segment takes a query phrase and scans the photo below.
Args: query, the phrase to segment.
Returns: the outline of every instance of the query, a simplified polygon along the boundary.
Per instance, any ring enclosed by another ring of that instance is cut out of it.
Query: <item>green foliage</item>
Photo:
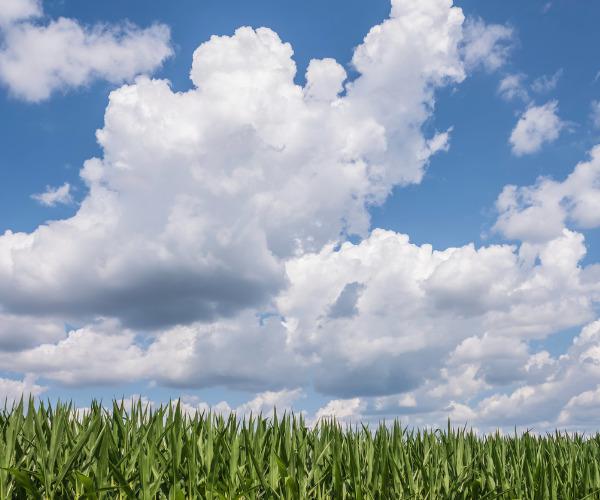
[[[497,434],[482,437],[465,430],[408,431],[397,422],[372,429],[365,426],[344,428],[334,421],[322,421],[314,427],[308,428],[301,416],[289,415],[267,419],[255,416],[242,420],[210,414],[185,415],[178,403],[153,410],[137,401],[128,412],[123,403],[115,402],[109,411],[96,402],[85,412],[78,411],[70,404],[36,405],[31,400],[27,406],[22,402],[0,413],[0,498],[79,499],[260,499],[528,499],[535,500],[600,498],[600,436],[588,437],[568,434],[504,436]]]

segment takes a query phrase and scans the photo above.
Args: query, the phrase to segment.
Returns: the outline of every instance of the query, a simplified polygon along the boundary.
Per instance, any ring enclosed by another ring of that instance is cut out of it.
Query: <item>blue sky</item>
[[[290,405],[316,416],[335,412],[341,418],[374,419],[387,414],[418,424],[461,418],[481,427],[522,425],[587,427],[588,410],[577,413],[583,401],[593,400],[600,413],[600,376],[593,353],[600,336],[597,319],[600,271],[600,155],[591,151],[600,141],[600,112],[594,115],[594,102],[600,99],[598,5],[592,2],[460,2],[395,0],[390,20],[390,1],[202,2],[96,2],[12,0],[0,9],[0,172],[0,279],[0,350],[4,390],[8,396],[23,390],[84,403],[91,398],[140,394],[156,402],[185,395],[191,406],[223,401],[240,411]],[[133,84],[135,107],[125,88],[139,74],[170,81],[170,91],[144,80]],[[282,39],[265,41],[260,32],[234,33],[239,26],[268,27]],[[314,82],[328,97],[310,93],[305,73],[316,58]],[[509,184],[519,192],[504,209],[495,203]],[[297,72],[289,77],[284,42],[290,43]],[[273,156],[259,147],[254,134],[282,154]],[[384,26],[379,42],[364,36],[376,25]],[[98,362],[79,367],[76,356],[94,358],[99,347]],[[429,21],[430,39],[410,24]],[[561,407],[546,402],[549,392],[561,394]],[[523,414],[496,409],[500,406],[523,405]],[[103,160],[99,167],[81,169],[92,156]],[[526,414],[529,402],[542,408],[539,415]],[[67,197],[59,198],[54,190],[67,183]],[[65,40],[71,48],[44,53]],[[302,105],[292,95],[294,87],[304,93]],[[577,375],[575,366],[585,362],[590,370]],[[63,17],[72,24],[52,32]],[[440,253],[427,256],[427,244]],[[436,40],[448,49],[441,56]]]

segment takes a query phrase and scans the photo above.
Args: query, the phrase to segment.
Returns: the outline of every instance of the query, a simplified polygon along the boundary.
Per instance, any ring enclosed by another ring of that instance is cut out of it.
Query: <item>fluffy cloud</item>
[[[210,413],[227,417],[233,412],[239,417],[263,415],[265,417],[271,417],[276,410],[280,417],[284,412],[304,413],[295,410],[294,403],[306,396],[301,388],[294,389],[284,389],[280,391],[267,391],[258,393],[251,399],[237,406],[232,405],[228,402],[223,400],[215,404],[210,404],[202,400],[198,396],[182,395],[178,400],[172,400],[168,403],[160,402],[138,394],[134,394],[119,401],[127,411],[135,404],[139,402],[144,406],[155,408],[168,405],[179,406],[182,411],[190,415]],[[87,410],[83,407],[82,411]]]
[[[509,74],[500,81],[498,88],[499,95],[504,99],[508,101],[519,99],[527,103],[530,99],[529,94],[525,86],[524,81],[525,76],[521,74]]]
[[[541,149],[543,145],[555,141],[566,124],[557,116],[558,106],[558,102],[554,100],[540,106],[531,106],[522,114],[511,134],[509,141],[511,145],[513,154],[520,156],[537,152]]]
[[[42,14],[41,0],[3,0],[2,7],[0,10],[0,28],[5,27],[15,22],[22,20],[41,16]]]
[[[154,25],[144,30],[130,24],[115,26],[98,25],[91,27],[84,27],[75,20],[62,17],[45,25],[26,20],[42,16],[40,1],[24,0],[7,0],[0,10],[0,35],[3,39],[0,49],[0,79],[15,96],[28,101],[35,102],[47,99],[54,92],[88,84],[96,78],[115,83],[131,80],[138,74],[151,72],[158,68],[172,53],[169,30],[165,25]]]
[[[594,321],[583,328],[567,352],[558,358],[552,358],[547,352],[526,355],[522,346],[513,345],[503,346],[493,346],[489,340],[466,340],[455,352],[452,358],[462,357],[462,361],[484,363],[503,359],[503,353],[513,353],[510,358],[515,368],[535,374],[521,383],[507,387],[507,391],[502,391],[496,386],[485,383],[471,367],[463,367],[458,376],[449,379],[449,383],[436,385],[431,390],[426,386],[411,393],[381,398],[364,397],[341,400],[333,400],[317,411],[317,415],[339,413],[344,421],[378,421],[384,416],[402,415],[404,425],[443,425],[446,418],[450,417],[456,426],[465,423],[482,431],[492,430],[500,427],[511,433],[515,427],[541,432],[551,431],[557,428],[593,432],[597,427],[597,415],[600,408],[600,321]],[[483,398],[473,398],[484,390],[493,393]]]
[[[369,238],[356,245],[346,243],[339,249],[327,247],[317,254],[308,254],[287,263],[290,286],[277,300],[278,309],[285,319],[289,346],[315,366],[310,374],[318,391],[339,396],[381,395],[418,388],[426,382],[440,377],[439,368],[450,358],[449,367],[467,364],[466,348],[480,345],[486,348],[475,352],[477,359],[501,346],[510,349],[504,357],[477,369],[478,373],[494,385],[511,377],[523,379],[533,374],[512,370],[510,358],[519,352],[524,365],[527,357],[525,342],[590,320],[594,314],[594,294],[599,288],[584,278],[584,271],[578,264],[586,252],[581,235],[567,231],[544,246],[515,248],[507,245],[475,248],[471,245],[436,252],[428,245],[418,246],[410,243],[407,236],[376,229]],[[342,297],[346,314],[331,314]],[[462,346],[454,355],[449,356],[458,346]]]
[[[335,418],[336,420],[341,422],[357,420],[361,418],[361,413],[365,410],[366,406],[365,402],[359,398],[351,398],[353,399],[341,400],[331,400],[323,407],[317,410],[315,416],[315,420]]]
[[[317,391],[339,397],[390,396],[399,392],[420,391],[420,397],[409,406],[409,412],[448,404],[448,397],[468,399],[484,388],[541,379],[551,364],[544,353],[530,353],[527,342],[592,319],[600,290],[596,281],[585,279],[586,269],[578,265],[585,252],[580,234],[568,232],[532,252],[505,245],[475,249],[472,245],[435,252],[429,245],[418,246],[410,243],[407,236],[377,229],[359,244],[346,243],[336,250],[333,246],[289,260],[286,266],[290,286],[276,298],[277,313],[260,319],[248,312],[227,320],[173,327],[145,338],[108,320],[72,332],[55,344],[47,344],[0,357],[3,367],[20,372],[30,372],[66,384],[112,383],[146,380],[173,387],[200,387],[219,386],[252,391],[277,390],[312,385]]]
[[[600,268],[581,265],[586,252],[583,235],[573,230],[598,226],[596,193],[599,148],[562,183],[542,178],[534,187],[507,187],[498,200],[498,232],[524,243],[438,249],[412,243],[407,235],[370,227],[369,207],[382,203],[394,187],[421,182],[431,155],[448,148],[450,130],[427,137],[422,128],[433,114],[436,88],[462,81],[466,69],[481,65],[491,71],[503,63],[512,33],[507,27],[485,27],[480,20],[464,25],[462,12],[446,0],[393,0],[390,18],[371,29],[352,57],[358,76],[349,82],[342,66],[332,59],[310,61],[304,88],[296,84],[292,47],[267,28],[239,28],[232,36],[214,36],[195,51],[190,73],[193,89],[174,93],[167,81],[141,78],[112,92],[98,139],[104,154],[86,161],[80,173],[88,191],[74,217],[45,223],[29,234],[6,231],[0,238],[0,310],[7,334],[0,330],[0,367],[69,386],[143,381],[182,389],[220,386],[259,394],[236,408],[223,401],[217,405],[220,412],[268,412],[272,406],[292,407],[308,387],[333,398],[313,417],[364,418],[404,415],[414,424],[443,420],[449,415],[485,426],[494,422],[525,421],[529,396],[564,421],[592,400],[595,387],[571,375],[564,386],[551,385],[578,363],[593,358],[598,340],[588,327],[565,359],[532,348],[532,341],[593,320],[600,297]],[[188,398],[186,410],[208,408],[204,402]],[[562,399],[554,406],[544,401],[558,388]],[[523,407],[513,411],[501,407],[514,401]],[[349,234],[359,236],[357,243],[347,242]],[[79,325],[64,332],[63,323]]]
[[[530,91],[534,93],[541,94],[547,93],[555,89],[563,73],[562,68],[551,76],[543,75],[535,79],[530,85],[526,83],[527,76],[521,73],[507,74],[500,82],[498,88],[498,92],[501,97],[508,101],[518,99],[526,103],[531,103]]]
[[[472,408],[475,420],[484,424],[493,425],[502,424],[508,426],[537,424],[539,430],[556,426],[577,428],[582,429],[594,425],[590,418],[591,414],[597,406],[597,389],[600,373],[599,369],[600,337],[600,322],[596,321],[585,326],[576,338],[568,352],[555,361],[548,376],[538,383],[521,386],[509,393],[498,393],[484,399]]]
[[[154,328],[233,315],[246,307],[269,307],[269,299],[286,284],[283,259],[316,249],[347,234],[366,235],[369,227],[368,206],[383,202],[393,186],[420,182],[430,155],[448,145],[448,131],[427,139],[420,128],[432,114],[435,87],[465,78],[458,48],[461,38],[462,12],[444,0],[425,2],[395,2],[391,18],[372,29],[355,52],[352,62],[361,75],[346,86],[345,97],[336,97],[345,75],[333,60],[310,62],[305,89],[293,83],[296,71],[291,47],[269,29],[239,28],[233,36],[214,36],[195,51],[190,75],[195,87],[186,93],[173,93],[167,81],[142,78],[111,93],[103,128],[96,133],[105,156],[88,160],[80,174],[90,190],[74,218],[49,222],[30,234],[6,232],[0,239],[0,301],[7,311],[40,314],[53,313],[83,323],[101,315],[120,319],[125,326]]]
[[[48,185],[43,193],[32,194],[32,198],[45,206],[52,207],[58,204],[71,204],[73,200],[71,193],[71,187],[69,183],[64,183],[62,186],[54,188]]]
[[[46,389],[46,388],[35,383],[35,378],[31,376],[27,376],[22,380],[17,380],[5,378],[0,378],[0,400],[10,403],[17,402],[22,398],[26,399],[30,396],[36,397],[43,393]]]
[[[463,45],[464,59],[467,67],[472,68],[481,66],[487,70],[492,71],[496,70],[505,64],[512,48],[514,35],[512,28],[504,25],[488,25],[481,19],[476,18],[467,20],[465,24]]]
[[[512,185],[506,186],[498,198],[496,205],[499,216],[494,228],[508,238],[540,243],[559,236],[567,225],[588,230],[600,226],[600,146],[596,146],[590,152],[589,159],[578,164],[570,175],[562,182],[542,177],[532,186],[519,187]]]

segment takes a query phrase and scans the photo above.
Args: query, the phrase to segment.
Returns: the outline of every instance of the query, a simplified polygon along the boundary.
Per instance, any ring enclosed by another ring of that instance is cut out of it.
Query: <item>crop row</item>
[[[373,428],[365,426],[345,427],[329,419],[310,427],[298,416],[236,418],[210,414],[186,414],[177,403],[152,410],[138,402],[129,407],[115,401],[109,410],[94,402],[85,413],[68,404],[47,405],[30,401],[4,410],[0,415],[0,498],[112,498],[171,499],[204,498],[215,499],[296,498],[409,499],[571,499],[600,498],[600,437],[560,434],[537,436],[528,433],[510,436],[497,434],[481,436],[465,429],[407,430],[396,421]]]

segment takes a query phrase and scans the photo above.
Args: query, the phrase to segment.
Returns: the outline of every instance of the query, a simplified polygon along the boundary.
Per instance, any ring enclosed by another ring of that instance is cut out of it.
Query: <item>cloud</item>
[[[240,418],[260,415],[271,418],[276,410],[279,417],[288,412],[293,412],[297,415],[304,412],[295,410],[294,403],[306,396],[301,388],[294,389],[284,389],[280,391],[267,391],[255,394],[253,398],[237,406],[233,406],[228,402],[223,400],[215,404],[209,404],[198,397],[184,394],[176,400],[170,399],[168,403],[156,401],[140,394],[133,394],[119,401],[128,412],[134,404],[140,402],[143,407],[157,408],[161,406],[179,406],[180,410],[189,415],[212,413],[214,415],[221,415],[226,417],[233,413]],[[82,412],[88,409],[82,407]],[[112,407],[106,410],[111,411]]]
[[[357,282],[353,282],[345,285],[337,298],[330,308],[328,316],[331,318],[350,317],[356,315],[358,312],[356,305],[361,293],[364,288],[363,284]]]
[[[284,412],[288,412],[294,410],[294,402],[303,397],[304,393],[302,389],[297,388],[290,390],[286,389],[279,391],[267,391],[256,395],[256,397],[245,403],[236,407],[235,412],[239,415],[246,415],[250,414],[255,415],[261,414],[266,415],[272,414],[276,408],[280,415]]]
[[[347,75],[343,67],[333,59],[327,58],[320,60],[311,60],[307,69],[306,76],[306,85],[304,89],[305,96],[309,99],[332,101],[343,91],[343,83],[346,79]]]
[[[486,71],[495,71],[505,64],[513,47],[514,41],[514,33],[511,27],[504,25],[493,24],[489,25],[479,18],[470,18],[465,24],[464,29],[463,50],[465,63],[468,68],[475,68],[479,66],[483,67]]]
[[[64,322],[53,318],[47,318],[36,316],[29,316],[5,314],[0,311],[0,351],[12,352],[35,347],[43,343],[54,342],[63,339],[66,335],[64,326]]]
[[[62,186],[54,188],[48,185],[43,193],[34,194],[30,197],[45,206],[52,207],[58,204],[69,204],[73,203],[73,199],[71,195],[71,188],[70,184],[65,182]]]
[[[370,237],[355,245],[346,242],[339,250],[329,246],[316,254],[307,254],[286,264],[290,285],[277,299],[278,310],[285,319],[288,346],[310,367],[311,378],[318,391],[339,397],[372,396],[415,390],[429,380],[440,379],[439,367],[461,343],[472,336],[483,339],[490,350],[496,346],[512,345],[524,352],[524,343],[593,319],[596,287],[585,282],[579,262],[585,254],[582,235],[566,231],[556,239],[539,247],[498,245],[476,249],[473,245],[436,251],[429,245],[418,246],[410,243],[407,236],[375,229]],[[330,312],[349,285],[362,283],[360,295],[352,305],[351,314],[332,316]],[[495,384],[508,377],[508,365],[499,362],[498,366],[480,374]],[[526,373],[514,372],[515,377],[526,377]],[[513,351],[505,359],[510,361]]]
[[[516,344],[500,345],[492,346],[488,339],[477,340],[467,339],[455,352],[453,358],[461,357],[463,361],[476,363],[488,368],[490,361],[511,360],[512,368],[530,373],[530,377],[525,381],[501,391],[499,387],[485,383],[472,365],[462,365],[457,377],[451,377],[448,384],[440,384],[430,391],[425,387],[414,392],[382,398],[365,397],[331,401],[319,410],[316,414],[333,413],[338,409],[346,421],[378,421],[385,416],[402,415],[403,425],[443,425],[447,417],[456,425],[466,424],[480,431],[488,431],[500,428],[512,433],[515,428],[523,430],[527,429],[541,433],[560,429],[595,432],[597,425],[597,414],[600,407],[600,387],[598,383],[600,361],[600,321],[596,320],[586,325],[575,339],[566,353],[557,358],[552,358],[544,351],[529,355]],[[486,392],[486,398],[471,397]]]
[[[328,419],[334,418],[340,422],[350,422],[359,420],[361,417],[361,413],[365,408],[365,403],[359,398],[351,398],[353,399],[339,400],[331,400],[323,407],[317,410],[315,416],[315,420]]]
[[[276,314],[261,320],[249,311],[224,320],[173,327],[145,336],[123,328],[118,322],[105,320],[72,331],[58,341],[0,356],[2,366],[15,372],[30,372],[66,385],[147,381],[178,388],[219,386],[255,392],[277,391],[290,387],[313,387],[319,392],[338,398],[389,396],[401,392],[420,391],[421,396],[407,412],[448,404],[448,396],[468,399],[484,388],[539,379],[546,371],[544,354],[529,353],[528,342],[592,320],[600,292],[597,282],[588,278],[589,269],[579,265],[585,253],[582,235],[565,231],[561,237],[535,248],[498,245],[476,249],[471,245],[434,252],[430,245],[412,245],[406,235],[377,229],[359,244],[346,243],[336,250],[333,246],[289,260],[286,265],[289,286],[275,298]],[[339,307],[340,296],[361,290]]]
[[[428,138],[420,129],[433,113],[435,88],[465,78],[458,48],[461,38],[462,12],[442,0],[395,3],[392,17],[372,29],[355,52],[352,62],[360,75],[347,85],[344,97],[337,97],[344,76],[333,60],[313,61],[309,66],[306,88],[294,84],[296,70],[291,47],[268,28],[240,28],[231,36],[214,36],[195,50],[190,75],[195,87],[187,92],[173,92],[167,81],[144,78],[111,92],[103,128],[96,133],[104,156],[87,160],[80,174],[89,191],[73,218],[48,222],[31,233],[6,232],[0,239],[0,302],[9,313],[58,315],[75,324],[84,324],[99,316],[118,319],[126,327],[153,329],[235,316],[241,309],[269,308],[272,297],[286,285],[284,260],[353,234],[366,235],[370,225],[368,207],[382,203],[394,186],[420,182],[432,153],[447,148],[449,131]],[[430,26],[426,32],[419,27],[424,21]]]
[[[559,80],[563,74],[563,70],[560,69],[551,76],[543,75],[535,79],[530,85],[526,83],[527,76],[521,73],[508,74],[501,80],[498,89],[498,93],[504,100],[509,101],[518,99],[530,105],[532,101],[530,95],[530,91],[538,94],[542,94],[550,92],[556,88]]]
[[[45,387],[35,384],[35,378],[31,376],[27,376],[22,380],[17,380],[5,378],[0,378],[0,400],[5,401],[9,404],[17,402],[22,398],[26,399],[30,396],[36,397],[43,393],[47,389]]]
[[[519,187],[512,185],[506,186],[498,198],[496,205],[499,214],[494,229],[508,238],[534,242],[542,242],[557,237],[567,226],[582,229],[590,229],[600,226],[600,147],[596,146],[590,151],[588,160],[579,163],[568,177],[562,182],[542,177],[532,186]]]
[[[500,393],[489,396],[473,407],[475,421],[495,425],[536,425],[541,431],[555,427],[572,428],[583,430],[595,428],[591,417],[597,406],[597,397],[599,356],[600,322],[594,321],[583,328],[567,352],[555,361],[549,374],[538,383],[524,385],[508,393]]]
[[[531,87],[534,92],[539,93],[546,93],[551,91],[555,89],[557,85],[559,80],[563,74],[563,69],[561,68],[554,73],[550,76],[544,75],[535,79],[532,83]]]
[[[529,102],[530,99],[529,94],[524,83],[525,76],[521,74],[509,74],[500,81],[498,88],[499,95],[504,99],[508,101],[519,99],[525,102]]]
[[[555,141],[566,124],[557,116],[558,106],[558,102],[554,100],[540,106],[531,106],[522,114],[511,134],[509,141],[511,145],[512,151],[516,156],[521,156],[534,153],[540,150],[543,145]]]
[[[49,98],[52,93],[87,85],[98,79],[114,83],[132,80],[136,75],[155,71],[172,53],[169,29],[164,25],[156,24],[143,30],[131,24],[83,26],[76,20],[61,17],[44,25],[27,19],[41,17],[41,3],[28,0],[8,0],[0,15],[0,34],[3,40],[0,50],[0,81],[18,98],[32,102],[38,102]]]
[[[0,29],[21,20],[38,17],[42,16],[42,11],[41,0],[3,0],[2,7],[0,10]]]
[[[440,248],[412,243],[408,235],[371,227],[368,208],[383,203],[394,187],[420,183],[432,155],[448,148],[451,129],[427,136],[423,130],[434,113],[436,89],[465,79],[465,68],[495,69],[505,57],[510,29],[483,27],[479,20],[464,28],[464,14],[445,0],[393,1],[390,18],[371,29],[351,59],[357,76],[349,81],[343,67],[331,58],[309,62],[305,87],[297,85],[292,47],[269,28],[240,28],[229,36],[214,36],[195,50],[190,73],[193,89],[175,93],[167,81],[141,77],[111,93],[103,127],[96,133],[103,155],[86,161],[80,173],[87,191],[74,217],[44,223],[30,233],[6,231],[0,238],[0,323],[0,367],[67,387],[147,382],[176,389],[222,387],[258,394],[236,408],[222,401],[217,411],[268,412],[273,405],[292,408],[308,389],[332,398],[313,417],[376,419],[400,415],[410,424],[442,422],[447,418],[467,419],[482,427],[498,422],[540,420],[544,408],[553,419],[582,407],[589,396],[569,400],[597,388],[575,376],[574,365],[586,362],[587,376],[592,377],[597,336],[587,327],[565,359],[534,348],[534,341],[595,320],[600,299],[600,267],[583,264],[586,251],[583,229],[599,226],[596,188],[599,148],[563,182],[541,179],[531,187],[507,186],[498,199],[497,232],[522,243]],[[186,410],[209,408],[206,403],[188,397]],[[547,402],[555,389],[561,394],[559,403]],[[563,386],[554,384],[567,372],[571,374]],[[501,406],[514,403],[522,406],[513,410]],[[546,104],[555,116],[556,103]]]

